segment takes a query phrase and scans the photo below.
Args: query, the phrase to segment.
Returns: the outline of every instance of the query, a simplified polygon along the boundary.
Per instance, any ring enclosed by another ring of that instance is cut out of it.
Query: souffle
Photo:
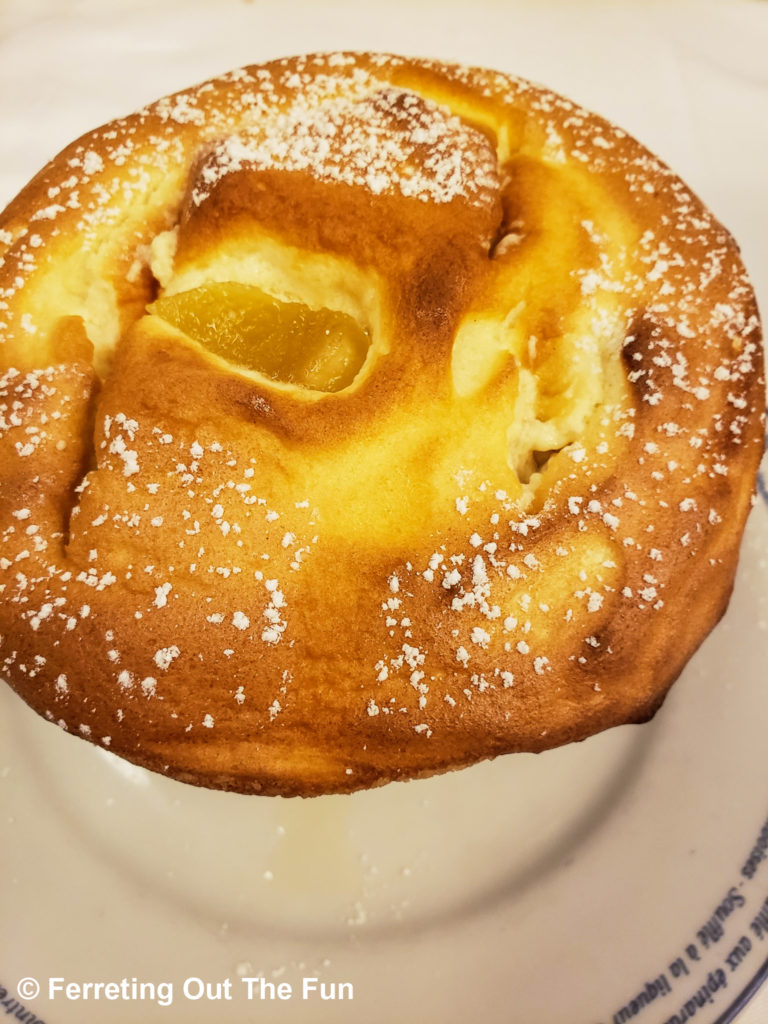
[[[189,783],[249,793],[300,795],[346,792],[468,765],[513,751],[542,751],[620,724],[647,720],[727,606],[763,443],[763,359],[756,303],[733,239],[674,173],[625,132],[547,90],[493,71],[378,54],[322,54],[247,67],[172,96],[81,137],[50,162],[0,215],[0,663],[3,677],[34,710],[70,732],[146,768]]]

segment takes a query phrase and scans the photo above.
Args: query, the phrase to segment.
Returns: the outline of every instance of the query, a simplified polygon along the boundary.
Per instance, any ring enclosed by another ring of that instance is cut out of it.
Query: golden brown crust
[[[762,445],[762,349],[756,306],[734,242],[677,177],[625,133],[546,90],[496,73],[382,55],[299,57],[231,73],[92,132],[55,157],[0,217],[0,659],[8,682],[40,714],[124,757],[187,782],[246,792],[301,794],[344,792],[457,767],[510,751],[547,749],[620,723],[647,719],[727,605]],[[159,286],[172,295],[207,281],[243,280],[280,296],[346,311],[372,332],[369,356],[352,385],[334,394],[303,390],[230,365],[145,310]]]

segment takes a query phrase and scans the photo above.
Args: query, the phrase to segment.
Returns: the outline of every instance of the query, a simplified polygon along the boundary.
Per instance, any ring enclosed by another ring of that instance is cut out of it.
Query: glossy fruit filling
[[[149,311],[165,320],[219,356],[235,364],[261,373],[275,380],[325,392],[336,392],[350,385],[364,362],[370,342],[369,334],[348,314],[328,309],[315,310],[299,302],[283,302],[250,285],[233,282],[212,282],[191,290],[160,298],[149,307]]]

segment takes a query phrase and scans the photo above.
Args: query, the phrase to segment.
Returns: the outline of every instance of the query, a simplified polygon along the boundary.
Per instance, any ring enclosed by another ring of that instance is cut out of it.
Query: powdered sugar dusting
[[[427,202],[447,203],[459,198],[478,202],[487,201],[498,186],[495,156],[479,133],[445,109],[413,93],[388,87],[380,87],[361,99],[333,98],[317,103],[300,94],[288,108],[247,133],[232,135],[215,146],[201,168],[192,196],[194,203],[201,204],[222,177],[245,168],[311,172],[314,178],[369,189],[374,195],[395,192]]]

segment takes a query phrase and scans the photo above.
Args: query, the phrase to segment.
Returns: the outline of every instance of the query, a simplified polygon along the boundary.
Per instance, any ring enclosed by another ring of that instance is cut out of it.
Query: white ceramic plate
[[[512,757],[449,776],[356,795],[307,801],[266,800],[194,790],[133,768],[39,720],[7,690],[0,691],[0,791],[3,837],[0,853],[0,1008],[51,1024],[243,1021],[488,1024],[726,1024],[768,971],[768,493],[765,470],[760,500],[749,522],[737,587],[727,616],[690,665],[651,725],[622,728],[547,755]],[[380,48],[487,64],[548,83],[632,130],[684,175],[739,238],[764,306],[768,295],[768,214],[765,201],[768,5],[748,4],[682,4],[464,4],[380,5],[376,10],[223,0],[213,3],[56,4],[6,1],[0,8],[0,203],[10,197],[49,156],[78,133],[166,92],[241,63],[324,47]],[[51,978],[75,985],[113,982],[118,998],[84,998],[49,988]]]

